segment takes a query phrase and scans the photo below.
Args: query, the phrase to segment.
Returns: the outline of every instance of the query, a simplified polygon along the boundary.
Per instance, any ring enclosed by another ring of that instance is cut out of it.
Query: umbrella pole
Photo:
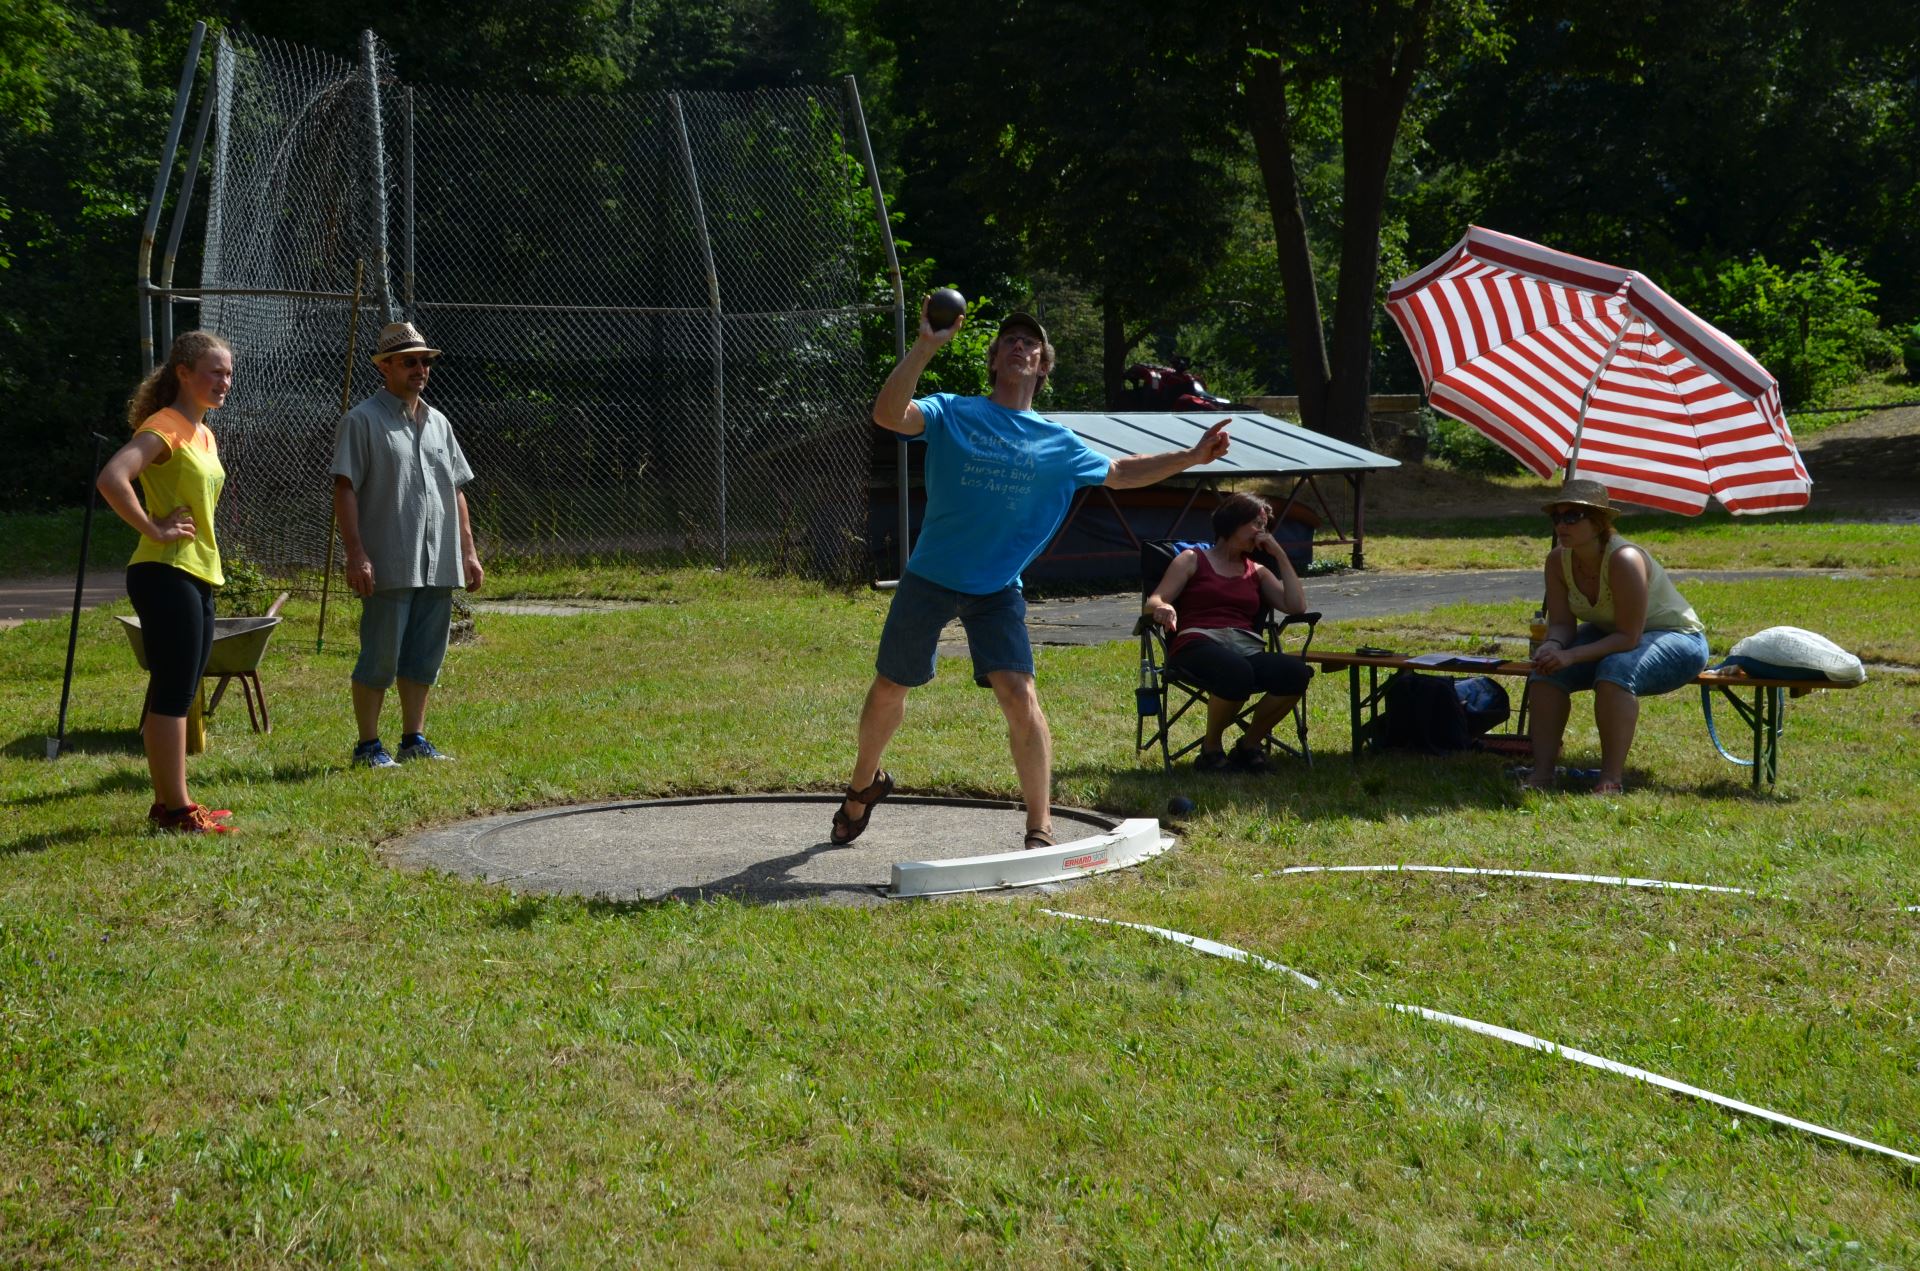
[[[364,257],[356,260],[355,282],[351,306],[341,399],[341,414],[345,414],[350,407],[354,356],[364,268]],[[331,574],[334,558],[334,549],[337,526],[332,484],[330,480],[328,487],[329,521],[326,539],[327,551],[316,645],[316,654],[323,652]]]
[[[1588,382],[1582,394],[1579,413],[1565,472],[1565,480],[1575,479],[1582,433],[1589,405],[1599,379],[1616,354],[1629,327],[1640,316],[1628,303],[1625,307],[1625,318],[1619,331],[1613,339]]]

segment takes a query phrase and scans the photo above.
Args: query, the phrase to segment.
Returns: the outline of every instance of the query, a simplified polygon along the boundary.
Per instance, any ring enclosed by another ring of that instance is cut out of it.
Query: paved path
[[[24,621],[65,615],[71,612],[74,593],[73,578],[0,579],[0,629],[16,626]],[[89,575],[83,596],[83,606],[91,607],[116,601],[125,596],[124,571],[116,568]]]
[[[1443,604],[1538,601],[1540,575],[1536,569],[1404,573],[1348,573],[1311,577],[1306,582],[1309,600],[1330,621],[1421,612]],[[1029,608],[1029,626],[1036,644],[1087,645],[1129,638],[1139,609],[1139,596],[1125,593],[1035,602]],[[72,580],[40,579],[0,580],[0,627],[16,625],[23,620],[60,616],[70,611],[73,593]],[[546,602],[481,600],[473,606],[480,612],[565,616],[638,606],[615,601]],[[1730,581],[1793,577],[1858,577],[1847,571],[1803,569],[1763,569],[1759,570],[1675,570],[1670,573],[1682,588],[1689,580]],[[88,607],[125,597],[123,572],[116,570],[89,578],[84,599]],[[964,642],[956,623],[943,641],[943,653],[963,652]]]

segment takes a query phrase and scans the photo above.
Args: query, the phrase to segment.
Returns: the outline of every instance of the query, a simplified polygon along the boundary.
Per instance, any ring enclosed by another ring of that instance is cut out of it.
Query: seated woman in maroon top
[[[1206,734],[1194,766],[1201,771],[1262,771],[1266,765],[1262,742],[1305,692],[1312,670],[1301,658],[1267,651],[1258,623],[1265,608],[1296,615],[1306,610],[1304,590],[1282,547],[1265,531],[1273,513],[1264,499],[1237,493],[1221,502],[1213,514],[1214,546],[1180,552],[1144,605],[1145,614],[1170,632],[1168,670],[1177,677],[1205,689],[1209,696]],[[1224,730],[1256,689],[1266,692],[1230,756],[1223,748]],[[1252,557],[1257,550],[1277,561],[1278,574]]]

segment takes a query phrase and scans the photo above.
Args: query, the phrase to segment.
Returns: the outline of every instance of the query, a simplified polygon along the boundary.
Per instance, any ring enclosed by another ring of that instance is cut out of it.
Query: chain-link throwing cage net
[[[876,250],[876,204],[849,144],[857,104],[828,89],[547,99],[407,86],[369,34],[360,65],[264,39],[229,33],[217,52],[215,122],[201,323],[232,342],[236,385],[217,420],[229,480],[219,511],[222,543],[281,574],[318,566],[326,559],[332,442],[340,408],[356,262],[364,262],[352,395],[357,401],[381,385],[369,357],[383,321],[409,319],[444,353],[426,398],[447,414],[477,477],[466,489],[483,556],[491,561],[752,564],[834,580],[866,572],[870,384],[862,353],[862,321],[895,306],[865,303],[860,263]]]

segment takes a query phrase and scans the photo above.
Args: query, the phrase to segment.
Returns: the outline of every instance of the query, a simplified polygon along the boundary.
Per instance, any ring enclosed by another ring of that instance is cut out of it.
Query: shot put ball
[[[1173,796],[1167,803],[1167,813],[1173,817],[1184,817],[1191,814],[1194,810],[1194,804],[1192,800],[1184,796]]]
[[[926,309],[929,325],[936,331],[944,330],[952,326],[958,318],[966,312],[966,299],[958,290],[951,288],[941,288],[932,292],[928,297]]]

